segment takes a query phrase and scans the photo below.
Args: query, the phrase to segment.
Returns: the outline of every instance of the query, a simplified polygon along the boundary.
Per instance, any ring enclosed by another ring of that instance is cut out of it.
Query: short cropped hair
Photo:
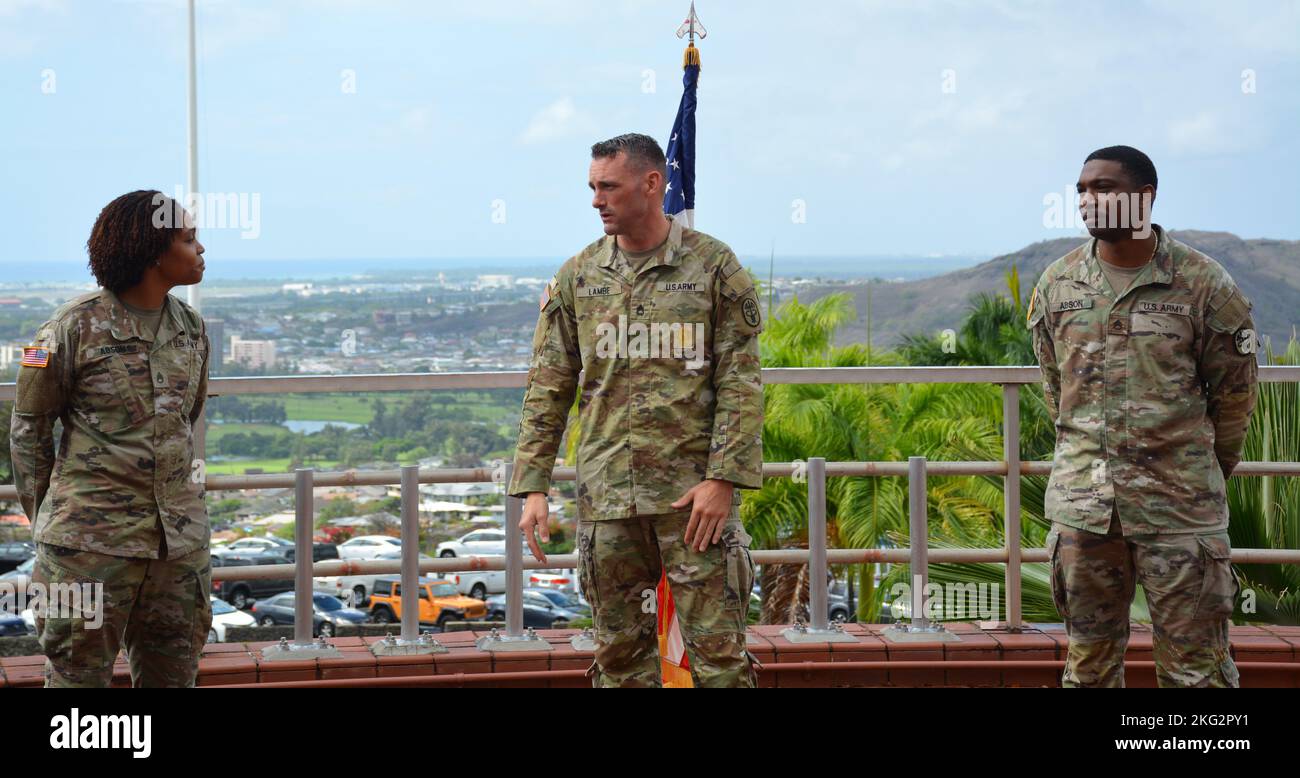
[[[662,172],[666,170],[666,158],[662,149],[655,139],[647,135],[636,133],[627,133],[592,145],[592,159],[613,157],[621,151],[626,153],[630,162],[642,169],[654,169]]]
[[[1093,152],[1085,159],[1085,163],[1094,160],[1103,160],[1119,162],[1121,166],[1130,176],[1139,188],[1148,184],[1157,189],[1157,173],[1154,164],[1146,154],[1135,148],[1123,145],[1118,145],[1099,149]]]

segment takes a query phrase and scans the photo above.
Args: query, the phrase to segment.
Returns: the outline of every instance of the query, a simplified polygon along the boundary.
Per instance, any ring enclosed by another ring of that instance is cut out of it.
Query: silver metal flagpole
[[[188,0],[188,77],[187,81],[188,125],[188,165],[187,192],[192,201],[198,190],[198,152],[196,50],[196,0]],[[187,303],[197,311],[201,313],[201,296],[198,283],[187,286]]]

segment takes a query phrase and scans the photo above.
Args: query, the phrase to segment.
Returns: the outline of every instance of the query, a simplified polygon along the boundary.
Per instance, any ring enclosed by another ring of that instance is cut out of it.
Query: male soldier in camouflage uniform
[[[533,533],[548,541],[546,496],[555,459],[582,370],[578,472],[580,582],[592,609],[597,641],[595,686],[656,686],[661,684],[653,595],[663,570],[667,573],[695,686],[753,686],[744,632],[753,572],[748,537],[738,520],[739,488],[761,488],[762,400],[758,339],[762,326],[753,280],[727,245],[662,214],[666,160],[656,141],[644,135],[628,134],[594,145],[589,182],[607,234],[564,263],[542,296],[510,495],[527,496],[521,527],[537,559],[545,560]]]
[[[1130,606],[1136,581],[1143,586],[1152,618],[1157,679],[1161,686],[1238,686],[1238,672],[1229,655],[1228,626],[1239,587],[1231,567],[1225,480],[1237,464],[1256,395],[1255,335],[1248,301],[1218,262],[1177,241],[1148,219],[1156,188],[1156,170],[1144,153],[1123,145],[1100,150],[1087,157],[1077,187],[1092,240],[1048,266],[1035,287],[1027,319],[1044,377],[1044,395],[1057,427],[1057,444],[1044,508],[1053,525],[1048,537],[1053,595],[1071,641],[1062,681],[1065,686],[1123,686]],[[1137,208],[1115,209],[1118,196],[1137,200]],[[1113,218],[1127,209],[1131,221]]]
[[[192,478],[193,432],[206,396],[209,345],[203,321],[193,309],[167,293],[174,286],[199,282],[204,265],[194,229],[173,201],[154,191],[125,194],[101,211],[88,244],[93,272],[104,289],[69,300],[37,332],[34,345],[24,350],[11,426],[12,463],[21,504],[33,523],[38,552],[32,582],[47,587],[77,583],[102,584],[103,606],[70,609],[47,603],[52,610],[36,619],[39,639],[46,658],[46,686],[108,687],[119,648],[125,643],[134,686],[192,686],[211,622],[209,532],[201,478]],[[153,218],[167,210],[178,220],[160,228]],[[56,420],[63,424],[56,456],[53,433]]]

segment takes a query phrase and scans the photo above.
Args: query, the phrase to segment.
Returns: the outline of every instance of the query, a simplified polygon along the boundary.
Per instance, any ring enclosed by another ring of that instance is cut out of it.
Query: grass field
[[[247,460],[218,462],[208,461],[206,472],[210,475],[244,475],[248,469],[255,469],[259,468],[265,473],[283,473],[288,471],[291,459],[287,458],[277,459]],[[306,465],[319,470],[338,470],[337,461],[310,461]]]
[[[348,422],[363,425],[369,423],[374,416],[370,397],[341,395],[289,395],[284,398],[286,415],[289,420],[311,420]]]
[[[286,432],[287,428],[277,425],[265,424],[223,423],[221,424],[210,424],[207,429],[207,441],[209,445],[214,445],[227,435],[238,433],[257,433],[274,435],[282,432]]]

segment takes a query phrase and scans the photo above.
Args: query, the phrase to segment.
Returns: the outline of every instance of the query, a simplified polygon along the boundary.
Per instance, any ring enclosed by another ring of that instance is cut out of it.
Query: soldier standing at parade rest
[[[11,426],[11,453],[17,491],[38,543],[33,582],[52,590],[74,584],[98,593],[75,609],[52,598],[37,616],[38,638],[46,658],[46,687],[105,687],[111,684],[113,663],[124,644],[134,687],[193,687],[199,658],[211,624],[209,536],[201,471],[193,470],[193,432],[206,399],[209,345],[203,321],[196,311],[168,293],[173,287],[201,282],[204,270],[203,251],[188,213],[159,191],[136,191],[114,199],[99,215],[88,242],[89,267],[102,288],[64,303],[36,333],[34,345],[24,350]],[[63,422],[57,453],[53,434],[55,421]]]
[[[1256,336],[1249,303],[1220,263],[1174,239],[1149,217],[1157,186],[1156,169],[1147,155],[1129,146],[1104,147],[1088,156],[1077,183],[1081,210],[1093,239],[1048,266],[1035,287],[1026,315],[1043,375],[1044,395],[1057,432],[1053,467],[1045,499],[1052,592],[1070,639],[1063,686],[1122,686],[1135,583],[1142,584],[1152,621],[1158,685],[1238,687],[1239,674],[1229,654],[1228,629],[1239,589],[1230,561],[1226,481],[1237,464],[1257,394]]]
[[[592,610],[597,646],[594,667],[594,686],[658,686],[662,683],[656,640],[657,609],[645,607],[664,572],[671,589],[695,686],[754,686],[754,675],[744,637],[753,573],[748,537],[739,520],[740,488],[761,488],[763,403],[758,342],[762,324],[753,279],[726,245],[663,214],[666,158],[656,141],[645,135],[626,134],[592,146],[589,185],[606,234],[564,263],[542,295],[509,495],[527,497],[520,526],[537,560],[546,561],[537,540],[549,541],[547,492],[555,459],[582,372],[577,469],[579,579]]]

